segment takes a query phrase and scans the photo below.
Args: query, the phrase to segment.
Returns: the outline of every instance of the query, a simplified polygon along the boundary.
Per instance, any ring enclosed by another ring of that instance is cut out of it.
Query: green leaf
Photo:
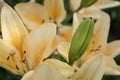
[[[44,2],[44,0],[36,0],[37,3],[43,4]]]
[[[79,26],[73,36],[71,43],[69,54],[69,64],[72,65],[73,65],[74,61],[78,60],[80,58],[87,48],[91,39],[93,33],[94,27],[94,19],[90,18],[86,18]]]
[[[13,7],[17,4],[17,0],[3,0],[12,7]]]
[[[31,0],[18,0],[18,3],[23,2],[29,2]]]
[[[3,0],[12,7],[14,7],[17,3],[24,2],[29,2],[31,0]]]
[[[66,62],[67,64],[67,62],[64,58],[63,56],[57,54],[53,54],[48,58],[51,58],[59,60],[63,62]]]
[[[82,8],[88,7],[95,3],[97,0],[82,0],[80,4],[80,6],[77,11],[78,11]]]

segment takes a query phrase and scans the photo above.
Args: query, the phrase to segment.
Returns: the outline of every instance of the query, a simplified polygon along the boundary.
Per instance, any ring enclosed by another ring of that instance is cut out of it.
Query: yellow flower
[[[30,2],[32,3],[28,2],[30,3],[20,3],[15,6],[15,8],[17,12],[23,21],[27,28],[31,30],[36,28],[40,26],[38,25],[40,25],[46,22],[51,22],[56,24],[60,24],[64,19],[66,15],[66,10],[65,12],[63,0],[45,0],[44,2],[44,6],[40,5],[41,4]]]
[[[113,7],[120,5],[120,3],[118,1],[108,0],[97,0],[93,5],[87,8],[83,8],[83,10],[86,9],[101,9]],[[72,11],[74,11],[78,9],[82,0],[70,0],[70,6]]]
[[[95,23],[93,36],[86,51],[83,55],[78,62],[78,66],[79,66],[92,56],[97,54],[102,53],[104,55],[105,59],[106,68],[105,69],[105,74],[116,75],[120,75],[120,66],[119,66],[115,63],[114,58],[116,56],[120,53],[120,40],[114,41],[110,43],[107,43],[108,34],[110,25],[110,19],[109,15],[102,11],[98,10],[92,10],[94,11],[90,10],[91,11],[87,10],[83,13],[75,13],[74,16],[73,25],[74,23],[73,33],[74,33],[80,23],[83,19],[83,18],[88,17],[92,17],[96,19],[96,23]],[[60,43],[58,46],[58,50],[64,58],[68,60],[68,55],[70,44],[71,43]]]
[[[20,3],[15,6],[15,9],[21,18],[23,22],[28,29],[32,30],[40,26],[41,24],[46,23],[52,23],[56,24],[57,30],[57,34],[53,42],[51,47],[54,49],[56,48],[56,45],[60,44],[58,43],[63,41],[65,42],[67,41],[68,43],[71,39],[72,31],[72,27],[65,26],[61,25],[61,23],[64,19],[66,15],[66,10],[65,12],[63,0],[44,0],[44,6],[41,5],[37,3]]]
[[[39,63],[42,63],[44,58],[48,56],[52,53],[53,47],[51,47],[51,45],[56,35],[56,26],[54,24],[50,23],[46,23],[42,25],[36,29],[35,29],[28,34],[28,33],[24,25],[16,13],[12,8],[5,4],[3,8],[2,7],[1,16],[2,35],[3,39],[0,39],[0,63],[3,68],[5,68],[10,71],[16,74],[18,74],[22,75],[29,71],[30,70],[34,69]]]
[[[21,18],[26,27],[30,30],[32,30],[40,26],[41,24],[46,23],[52,23],[56,24],[57,30],[57,34],[55,39],[53,45],[57,45],[59,42],[63,41],[67,42],[65,41],[69,42],[71,40],[72,28],[73,27],[62,25],[61,23],[64,19],[66,15],[66,10],[65,12],[63,0],[44,0],[44,6],[37,3],[30,2],[28,3],[20,3],[15,6],[15,9]],[[57,46],[53,46],[55,50],[56,47]]]
[[[74,69],[65,63],[55,59],[49,59],[42,64],[40,64],[40,65],[36,67],[36,69],[25,74],[21,80],[101,80],[104,73],[104,59],[102,55],[94,55],[94,56],[87,60],[80,68],[81,69],[79,69],[74,72]]]

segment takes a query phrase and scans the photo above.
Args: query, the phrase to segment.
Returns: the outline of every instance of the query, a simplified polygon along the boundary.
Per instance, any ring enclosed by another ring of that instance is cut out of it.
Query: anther
[[[84,16],[83,20],[87,19],[85,18]]]
[[[94,18],[90,17],[88,18],[92,19]]]
[[[102,46],[103,45],[99,45],[98,48],[101,48]]]
[[[16,65],[15,65],[17,70],[19,70],[18,66]]]
[[[43,23],[46,21],[43,19],[42,22]]]
[[[26,50],[24,50],[23,52],[25,55],[26,51]]]
[[[17,53],[13,50],[11,50],[9,54],[11,55],[9,56],[13,56]]]
[[[9,56],[5,59],[9,60],[10,58],[10,56]]]
[[[23,62],[24,64],[26,60],[27,59],[25,59],[21,61]]]
[[[50,20],[53,18],[49,17],[49,21]]]
[[[93,46],[95,43],[95,41],[93,41]]]

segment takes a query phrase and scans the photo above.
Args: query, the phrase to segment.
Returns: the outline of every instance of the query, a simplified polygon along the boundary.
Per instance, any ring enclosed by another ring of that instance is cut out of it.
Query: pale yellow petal
[[[38,28],[32,31],[25,40],[23,48],[24,49],[26,53],[26,57],[28,65],[29,70],[30,69],[34,69],[37,65],[37,64],[41,62],[44,58],[43,56],[45,55],[47,51],[45,50],[49,50],[50,47],[55,37],[56,33],[56,26],[54,24],[46,23],[42,25]]]
[[[69,61],[68,56],[70,47],[70,43],[64,42],[60,42],[57,47],[58,52],[67,60],[65,61]]]
[[[1,10],[4,4],[5,4],[3,0],[0,0],[0,19],[1,17]],[[1,31],[1,24],[0,26],[0,33]],[[1,23],[1,18],[0,20],[0,25]]]
[[[58,35],[59,35],[64,38],[67,42],[70,42],[72,37],[72,33],[73,31],[71,26],[69,27],[66,26],[59,28]]]
[[[74,69],[69,65],[66,63],[60,61],[56,59],[49,59],[45,61],[46,64],[51,66],[58,70],[64,77],[68,77],[72,75],[74,73]]]
[[[108,42],[107,49],[106,55],[113,57],[113,58],[120,54],[120,40],[115,40],[117,41],[113,41],[109,43]]]
[[[109,56],[105,56],[105,66],[106,64],[105,73],[107,75],[120,75],[120,66],[116,64],[115,60],[111,57]]]
[[[81,0],[70,0],[70,7],[72,11],[76,11],[80,6]]]
[[[53,20],[59,22],[57,23],[61,23],[64,19],[66,15],[66,12],[64,6],[63,0],[45,0],[44,2],[44,6],[48,13],[49,17]]]
[[[10,44],[1,39],[0,40],[0,66],[16,74],[23,74],[23,72],[24,74],[23,69],[20,63],[21,63],[21,59],[20,54],[16,48]]]
[[[101,80],[104,73],[104,67],[105,67],[104,63],[104,59],[102,55],[96,55],[92,57],[87,60],[81,67],[74,75],[70,77],[70,80]]]
[[[21,18],[28,29],[32,30],[38,27],[46,21],[44,20],[48,18],[47,15],[47,14],[43,6],[37,3],[20,3],[16,5],[15,8],[17,12]]]
[[[21,80],[30,80],[33,74],[34,74],[34,70],[27,72],[22,78]]]
[[[68,80],[60,74],[59,71],[58,71],[53,67],[46,64],[42,64],[40,65],[36,68],[34,73],[31,79],[32,80]]]
[[[16,13],[11,7],[6,4],[2,9],[1,14],[1,19],[2,33],[3,39],[9,42],[15,46],[21,53],[22,50],[22,45],[25,38],[27,34],[27,32],[24,26],[24,25]],[[21,55],[22,57],[22,52]]]
[[[101,53],[105,54],[104,53],[106,52],[107,42],[108,35],[110,24],[110,18],[108,14],[103,12],[104,11],[101,11],[97,10],[96,12],[92,10],[90,11],[84,13],[86,14],[82,13],[81,16],[86,17],[92,17],[96,19],[96,22],[94,28],[94,32],[92,38],[86,51],[82,58],[84,60],[88,59],[90,56],[100,52]]]
[[[73,32],[72,36],[74,34],[76,30],[79,26],[81,22],[82,22],[84,17],[81,15],[79,14],[81,13],[74,13],[73,18]]]
[[[120,2],[119,1],[109,0],[99,0],[92,6],[91,7],[91,8],[96,9],[102,9],[109,8],[113,7],[120,6]]]
[[[56,35],[54,40],[53,40],[52,44],[48,50],[47,49],[45,53],[46,53],[44,56],[44,58],[46,58],[50,56],[53,51],[55,51],[55,49],[56,49],[58,44],[61,42],[65,42],[66,41],[62,36]]]

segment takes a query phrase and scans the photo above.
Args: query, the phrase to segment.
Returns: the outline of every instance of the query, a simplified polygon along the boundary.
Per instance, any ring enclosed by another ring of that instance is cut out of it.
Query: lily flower
[[[44,23],[47,22],[51,22],[57,24],[59,26],[66,16],[66,12],[64,6],[63,0],[44,0],[44,5],[39,5],[41,4],[31,2],[27,3],[20,3],[15,6],[15,9],[23,21],[27,28],[31,30],[36,28],[40,26],[39,25]]]
[[[64,19],[66,15],[66,10],[65,12],[63,0],[44,0],[44,6],[40,5],[41,4],[31,2],[27,3],[20,3],[15,6],[15,9],[21,18],[26,27],[30,30],[33,30],[38,27],[44,23],[52,23],[56,24],[57,30],[56,34],[57,32],[56,38],[55,38],[51,47],[53,47],[54,51],[56,47],[57,44],[58,46],[59,42],[69,42],[71,39],[72,31],[72,27],[65,26],[61,25],[61,23]]]
[[[30,30],[33,30],[41,25],[41,24],[46,23],[52,23],[56,24],[57,30],[57,34],[55,39],[53,45],[56,44],[56,45],[60,42],[62,41],[65,42],[69,42],[71,39],[72,31],[72,27],[64,25],[61,24],[61,23],[64,19],[66,16],[66,12],[64,8],[64,5],[63,0],[44,0],[44,6],[37,3],[32,2],[24,3],[20,3],[15,6],[15,9],[21,18],[26,27]],[[54,46],[54,50],[56,47],[56,46]]]
[[[120,54],[120,40],[114,41],[110,43],[107,43],[108,34],[110,25],[110,19],[109,15],[102,11],[98,10],[94,11],[90,10],[89,12],[87,9],[87,11],[82,14],[83,13],[75,13],[74,16],[74,24],[73,33],[74,33],[80,23],[83,19],[83,18],[88,17],[92,17],[96,19],[96,23],[95,24],[93,36],[86,51],[83,55],[78,62],[78,66],[79,66],[92,56],[97,54],[102,53],[104,55],[105,59],[106,68],[105,69],[105,74],[116,75],[120,75],[120,66],[118,66],[114,60],[114,57]],[[70,47],[70,43],[62,43],[58,45],[58,50],[65,59],[68,59],[68,55]]]
[[[22,75],[29,71],[29,70],[33,70],[37,65],[43,62],[44,56],[48,56],[52,53],[53,47],[51,47],[51,43],[52,44],[54,39],[56,35],[56,26],[54,24],[50,23],[46,23],[41,25],[36,29],[35,29],[28,34],[27,30],[22,22],[15,11],[9,6],[6,4],[5,4],[2,9],[1,14],[2,37],[4,38],[0,39],[0,66],[16,74],[18,74]]]
[[[46,63],[41,64],[35,68],[36,69],[25,74],[21,80],[32,80],[30,79],[35,80],[101,80],[104,73],[104,57],[101,55],[95,55],[89,59],[83,64],[79,70],[73,73],[71,68],[69,67],[71,66],[67,66],[67,64],[58,60],[53,59],[49,59],[46,61],[44,62]],[[66,73],[68,74],[63,74]],[[71,73],[72,71],[72,75]]]
[[[82,9],[82,10],[87,9],[103,9],[112,7],[119,6],[120,4],[118,1],[110,0],[97,0],[92,6],[85,8]],[[80,6],[80,4],[82,0],[70,0],[70,6],[72,11],[76,11]],[[80,11],[81,11],[81,10],[80,10]]]

